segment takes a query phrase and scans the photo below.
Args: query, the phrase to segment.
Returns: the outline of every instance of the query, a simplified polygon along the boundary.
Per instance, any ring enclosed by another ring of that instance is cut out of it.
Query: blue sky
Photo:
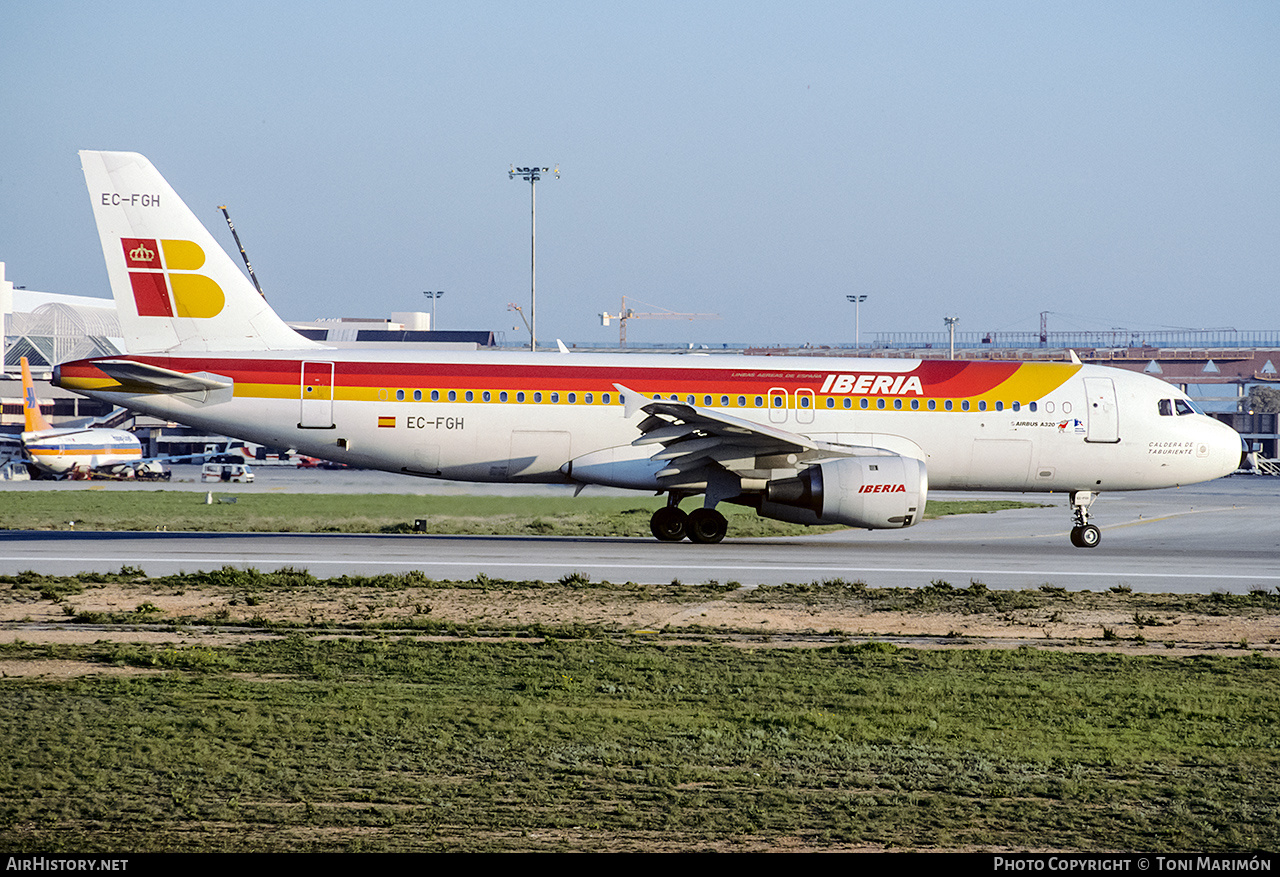
[[[1272,2],[1135,2],[485,3],[0,3],[0,254],[10,280],[37,290],[107,296],[106,276],[76,153],[85,147],[145,153],[218,238],[232,245],[217,206],[227,203],[270,301],[287,320],[430,310],[420,291],[441,289],[440,328],[513,329],[506,302],[528,303],[529,184],[508,179],[509,164],[560,164],[563,178],[538,184],[539,338],[587,341],[617,339],[598,319],[624,296],[665,309],[721,314],[712,322],[633,321],[631,339],[839,343],[853,340],[853,309],[844,296],[866,293],[861,332],[942,330],[942,316],[959,315],[961,331],[1034,330],[1047,309],[1052,329],[1196,327],[1280,328],[1280,6]]]

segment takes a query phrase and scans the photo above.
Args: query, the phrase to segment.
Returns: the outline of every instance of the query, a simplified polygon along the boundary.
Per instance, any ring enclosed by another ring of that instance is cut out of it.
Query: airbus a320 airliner
[[[1169,487],[1217,478],[1237,468],[1242,442],[1234,430],[1202,413],[1177,388],[1145,375],[1077,363],[924,361],[839,358],[402,351],[334,348],[306,339],[284,324],[146,158],[134,153],[83,151],[80,156],[129,355],[69,362],[57,368],[55,383],[88,396],[225,435],[349,464],[431,478],[484,482],[543,482],[610,486],[665,493],[669,502],[651,518],[652,534],[665,541],[719,542],[728,527],[717,506],[725,502],[753,507],[760,516],[807,524],[841,524],[868,529],[908,527],[921,520],[929,490],[1068,491],[1076,546],[1095,547],[1102,536],[1088,515],[1099,492]],[[687,513],[679,505],[696,496],[702,503]]]

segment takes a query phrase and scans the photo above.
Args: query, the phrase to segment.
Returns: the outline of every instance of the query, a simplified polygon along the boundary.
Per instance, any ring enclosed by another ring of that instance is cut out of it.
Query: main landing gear
[[[651,533],[660,541],[677,542],[687,537],[695,543],[711,544],[718,543],[725,537],[727,530],[727,520],[722,514],[711,508],[701,507],[687,514],[677,507],[678,498],[672,496],[668,501],[668,505],[656,511],[651,519]]]
[[[1093,502],[1098,497],[1098,492],[1081,490],[1070,492],[1070,501],[1072,508],[1074,523],[1070,536],[1071,543],[1076,547],[1083,548],[1094,548],[1100,543],[1101,537],[1100,529],[1096,526],[1088,523],[1089,509]]]

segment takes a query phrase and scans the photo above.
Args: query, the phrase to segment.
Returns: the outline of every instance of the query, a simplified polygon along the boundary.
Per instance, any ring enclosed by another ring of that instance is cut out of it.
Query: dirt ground
[[[1227,615],[1165,610],[1148,602],[1137,612],[1120,598],[1103,608],[1060,602],[1034,608],[975,612],[878,609],[873,601],[832,597],[752,593],[753,588],[727,592],[686,590],[674,595],[600,587],[574,588],[551,584],[545,588],[406,588],[390,591],[327,587],[247,595],[213,590],[169,590],[144,584],[97,585],[61,600],[0,595],[0,642],[89,643],[101,640],[222,646],[249,638],[280,635],[271,624],[315,626],[314,635],[367,635],[359,630],[337,631],[332,625],[377,624],[385,629],[427,621],[467,625],[473,636],[500,638],[536,625],[583,625],[614,637],[734,643],[747,647],[807,647],[872,639],[918,648],[1043,648],[1173,655],[1258,652],[1280,655],[1280,615],[1240,608]],[[41,675],[63,677],[89,672],[142,672],[67,661],[0,659],[0,672],[7,676]],[[110,623],[98,623],[91,614],[118,613]]]

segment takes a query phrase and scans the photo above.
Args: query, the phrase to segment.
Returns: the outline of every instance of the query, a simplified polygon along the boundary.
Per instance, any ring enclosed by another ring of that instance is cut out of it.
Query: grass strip
[[[86,489],[82,491],[15,491],[6,493],[0,508],[0,530],[76,530],[412,533],[415,520],[423,519],[428,533],[455,535],[524,535],[649,536],[649,518],[665,501],[664,497],[595,497],[427,496],[396,494],[349,494],[217,493],[211,505],[203,492],[165,490],[124,492]],[[835,530],[841,527],[807,527],[758,517],[751,509],[722,503],[732,535],[743,537],[784,536]],[[1039,504],[1010,501],[929,501],[925,517],[1035,507]]]
[[[1271,850],[1280,845],[1280,820],[1272,795],[1280,783],[1279,662],[1260,655],[1182,659],[1033,651],[915,651],[881,643],[792,650],[552,639],[518,642],[425,642],[410,638],[316,639],[295,635],[224,648],[163,648],[144,645],[6,646],[0,652],[149,667],[145,675],[0,680],[0,847],[12,852],[189,850],[263,851],[835,849]]]

